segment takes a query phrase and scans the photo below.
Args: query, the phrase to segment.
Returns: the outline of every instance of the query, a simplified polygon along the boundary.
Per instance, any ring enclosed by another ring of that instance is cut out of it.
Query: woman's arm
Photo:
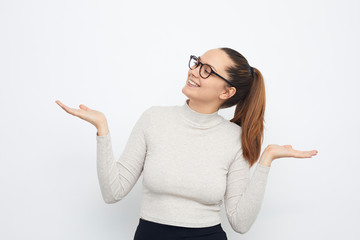
[[[272,161],[279,158],[291,157],[300,158],[310,158],[318,153],[318,150],[304,151],[293,149],[291,145],[285,145],[269,144],[262,154],[260,160],[250,181],[250,164],[243,158],[241,149],[238,151],[235,159],[229,169],[227,180],[227,189],[225,195],[225,204],[227,216],[231,226],[235,231],[243,234],[249,230],[256,219],[261,207],[265,191],[266,184]]]
[[[97,170],[100,187],[103,198],[106,203],[116,203],[126,196],[135,185],[142,172],[147,148],[145,135],[145,131],[149,120],[149,108],[142,113],[142,114],[133,128],[126,145],[125,148],[117,162],[115,161],[112,147],[110,131],[108,131],[107,127],[103,127],[99,126],[96,138],[97,142]]]
[[[261,207],[263,200],[268,174],[270,170],[270,165],[266,166],[268,161],[259,161],[264,164],[258,163],[253,175],[250,180],[250,163],[244,159],[242,155],[242,150],[240,149],[237,153],[235,159],[229,169],[227,179],[227,187],[224,200],[225,200],[225,208],[228,220],[234,231],[243,234],[249,230],[256,219]]]

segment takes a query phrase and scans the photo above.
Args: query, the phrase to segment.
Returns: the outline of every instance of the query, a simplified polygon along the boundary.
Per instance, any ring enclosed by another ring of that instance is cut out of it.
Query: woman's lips
[[[193,87],[200,87],[197,83],[189,78],[186,83],[188,86]],[[190,80],[196,84],[198,85],[196,86],[192,85],[189,81],[190,81]]]

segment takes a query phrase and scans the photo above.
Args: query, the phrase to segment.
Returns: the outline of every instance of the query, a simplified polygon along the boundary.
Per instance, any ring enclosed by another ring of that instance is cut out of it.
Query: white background
[[[0,0],[0,105],[1,109],[0,140],[0,239],[132,239],[139,220],[142,176],[129,194],[117,204],[105,204],[101,196],[96,171],[96,130],[93,125],[67,113],[54,102],[58,99],[68,106],[77,108],[81,103],[106,114],[112,136],[114,153],[117,159],[124,147],[133,125],[143,111],[151,105],[182,105],[187,97],[180,92],[185,84],[188,69],[187,64],[190,54],[200,55],[209,49],[226,46],[236,49],[246,57],[250,64],[261,71],[265,79],[267,99],[264,147],[269,144],[291,144],[295,149],[320,151],[316,157],[306,159],[286,158],[276,159],[271,166],[262,209],[251,229],[244,235],[233,232],[222,210],[222,225],[229,239],[301,240],[306,239],[358,239],[360,210],[359,141],[359,107],[360,3],[354,0],[250,1],[86,1],[74,0],[50,1]],[[229,120],[233,115],[234,107],[218,112]]]

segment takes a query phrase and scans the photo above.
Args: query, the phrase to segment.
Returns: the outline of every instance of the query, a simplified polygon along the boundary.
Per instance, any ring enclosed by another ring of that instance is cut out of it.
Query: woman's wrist
[[[104,122],[103,122],[98,126],[97,127],[97,136],[102,136],[106,135],[109,131],[108,126],[106,121]]]
[[[97,132],[97,136],[103,136],[108,134],[109,130],[107,129],[105,129],[99,128]]]
[[[268,150],[266,149],[265,149],[262,154],[260,158],[260,159],[259,163],[264,166],[270,167],[273,160],[273,159]]]

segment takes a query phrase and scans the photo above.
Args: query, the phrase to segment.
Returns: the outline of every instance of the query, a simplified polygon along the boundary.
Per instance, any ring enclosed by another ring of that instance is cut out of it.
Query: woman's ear
[[[223,92],[219,97],[224,100],[231,98],[234,94],[235,96],[236,90],[236,88],[235,87],[231,87],[225,86],[225,88]]]

